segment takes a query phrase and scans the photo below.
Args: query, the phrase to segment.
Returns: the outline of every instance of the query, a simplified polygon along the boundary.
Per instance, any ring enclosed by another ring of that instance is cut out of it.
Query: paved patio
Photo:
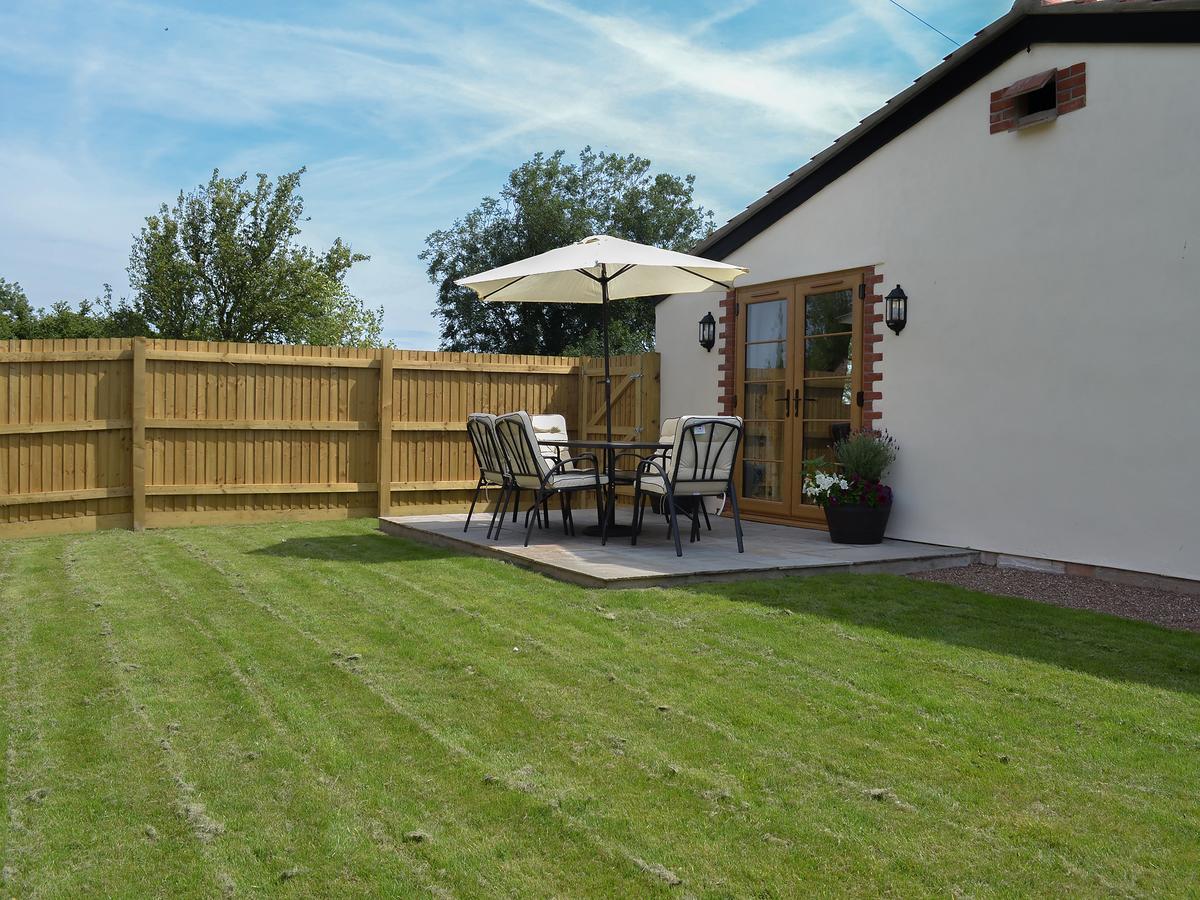
[[[380,529],[389,534],[507,561],[564,581],[591,587],[635,588],[695,582],[850,572],[904,574],[975,563],[978,553],[965,549],[893,540],[874,546],[833,545],[824,531],[744,521],[745,554],[738,554],[731,519],[712,517],[712,532],[702,529],[699,543],[688,544],[686,522],[683,526],[683,557],[677,557],[662,517],[647,513],[645,526],[637,546],[631,546],[628,537],[618,538],[601,547],[600,538],[583,535],[584,526],[596,524],[595,512],[576,511],[577,537],[565,536],[558,513],[552,509],[550,530],[535,529],[528,548],[522,546],[524,531],[520,523],[506,522],[498,542],[485,538],[490,515],[477,513],[468,532],[464,533],[465,514],[380,518]],[[618,510],[619,521],[628,521],[628,509]]]

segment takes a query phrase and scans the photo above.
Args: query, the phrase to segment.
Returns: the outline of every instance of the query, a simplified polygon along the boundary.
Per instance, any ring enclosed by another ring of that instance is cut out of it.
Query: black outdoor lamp
[[[907,296],[898,283],[895,288],[885,297],[885,323],[897,335],[903,330],[907,321]]]
[[[715,345],[716,339],[716,321],[711,312],[707,312],[703,318],[699,321],[699,343],[705,350],[710,352]]]

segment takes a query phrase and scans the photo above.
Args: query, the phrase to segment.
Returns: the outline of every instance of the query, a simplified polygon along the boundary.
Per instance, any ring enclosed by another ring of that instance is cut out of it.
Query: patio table
[[[631,484],[635,481],[633,473],[618,475],[615,464],[618,456],[641,450],[661,451],[672,449],[673,443],[669,441],[638,441],[608,440],[602,439],[539,440],[539,445],[544,447],[565,448],[570,450],[585,449],[600,449],[605,451],[605,471],[609,478],[606,490],[607,498],[606,504],[608,523],[607,533],[608,537],[628,536],[632,534],[632,525],[620,525],[615,522],[615,492],[617,484]],[[601,534],[600,524],[583,529],[585,534],[597,536]]]

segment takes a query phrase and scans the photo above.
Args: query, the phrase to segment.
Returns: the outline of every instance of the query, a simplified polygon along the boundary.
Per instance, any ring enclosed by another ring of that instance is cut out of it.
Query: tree
[[[19,283],[15,282],[8,282],[0,276],[0,340],[27,339],[35,317],[34,311]]]
[[[66,301],[54,301],[49,308],[34,309],[18,283],[9,283],[0,277],[0,339],[66,339],[112,337],[122,337],[151,334],[147,323],[124,299],[114,303],[111,287],[105,284],[103,297],[92,300],[83,299],[76,308]]]
[[[551,355],[599,352],[599,307],[579,304],[481,303],[474,292],[454,285],[456,279],[559,247],[594,234],[605,234],[684,252],[713,230],[713,213],[693,203],[694,177],[651,173],[651,161],[636,156],[594,151],[585,146],[577,163],[564,160],[565,152],[541,153],[511,172],[498,197],[489,197],[449,228],[431,233],[419,258],[426,262],[430,281],[438,287],[437,316],[441,324],[441,347],[446,350]],[[645,351],[653,345],[654,309],[650,300],[622,300],[609,307],[613,353]]]
[[[246,189],[247,174],[225,179],[215,169],[208,183],[189,194],[180,193],[173,207],[163,204],[157,215],[149,216],[132,249],[128,273],[136,294],[134,307],[160,337],[245,342],[268,342],[378,344],[381,335],[382,309],[369,309],[345,287],[344,278],[353,265],[369,258],[353,251],[339,237],[323,254],[297,243],[304,206],[297,192],[304,169],[282,175],[274,182],[260,173],[253,189]]]

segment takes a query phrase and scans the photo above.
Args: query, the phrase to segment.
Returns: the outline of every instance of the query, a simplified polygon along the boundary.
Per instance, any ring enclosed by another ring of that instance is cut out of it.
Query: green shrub
[[[895,460],[897,451],[897,445],[894,439],[886,432],[864,430],[853,433],[835,445],[835,455],[846,477],[856,477],[872,482],[880,482]]]

